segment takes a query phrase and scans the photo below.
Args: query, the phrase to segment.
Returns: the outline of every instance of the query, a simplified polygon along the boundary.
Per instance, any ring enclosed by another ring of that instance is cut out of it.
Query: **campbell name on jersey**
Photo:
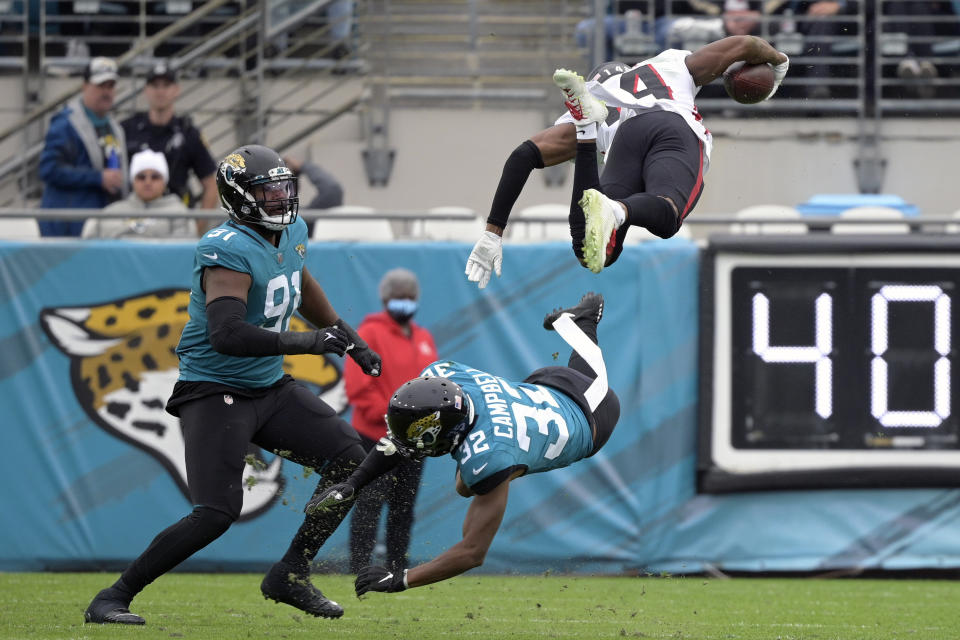
[[[542,472],[564,467],[589,455],[593,447],[592,429],[578,404],[562,392],[540,385],[510,381],[454,361],[437,361],[428,366],[421,375],[445,377],[457,383],[469,398],[476,417],[475,424],[459,447],[450,453],[456,459],[461,480],[477,493],[483,493],[492,488],[483,486],[483,481],[504,471],[522,468],[527,474]]]
[[[205,294],[201,285],[203,270],[208,267],[222,267],[251,275],[252,282],[247,298],[246,321],[264,329],[278,332],[288,330],[290,319],[299,306],[301,299],[301,275],[304,263],[308,238],[306,223],[299,219],[281,232],[279,246],[275,247],[254,230],[230,220],[205,234],[198,243],[195,251],[188,320],[177,349],[180,360],[180,379],[188,381],[210,381],[243,388],[257,388],[271,385],[282,377],[282,355],[261,357],[237,357],[219,353],[212,348],[208,337]]]
[[[655,111],[669,111],[680,115],[704,144],[705,170],[712,150],[712,136],[703,123],[694,100],[700,89],[695,83],[686,65],[685,58],[692,53],[686,50],[669,49],[652,58],[640,62],[621,74],[612,76],[603,82],[589,81],[585,86],[592,95],[605,102],[608,109],[608,119],[598,127],[597,141],[598,151],[607,161],[613,139],[622,123],[631,118]],[[574,119],[568,112],[556,120],[556,124],[573,123]]]

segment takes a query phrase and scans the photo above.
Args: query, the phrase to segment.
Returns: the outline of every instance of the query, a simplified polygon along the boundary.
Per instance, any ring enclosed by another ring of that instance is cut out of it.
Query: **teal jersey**
[[[476,417],[475,423],[460,446],[451,453],[457,463],[462,481],[477,493],[484,493],[483,481],[502,471],[523,468],[527,474],[543,472],[564,467],[590,455],[593,449],[593,439],[591,427],[580,406],[571,398],[558,390],[541,385],[510,381],[453,361],[437,361],[428,366],[421,374],[444,377],[457,383],[469,398]]]
[[[242,388],[257,388],[271,385],[282,377],[282,355],[259,357],[237,357],[219,353],[212,348],[209,340],[206,311],[206,297],[201,285],[203,270],[207,267],[222,267],[251,275],[252,283],[247,295],[245,321],[264,329],[277,332],[288,330],[290,319],[301,303],[301,277],[308,239],[306,223],[300,218],[281,232],[279,246],[275,247],[252,229],[229,220],[207,233],[198,242],[194,258],[191,294],[188,310],[189,318],[177,348],[177,354],[180,360],[180,381],[209,381]]]

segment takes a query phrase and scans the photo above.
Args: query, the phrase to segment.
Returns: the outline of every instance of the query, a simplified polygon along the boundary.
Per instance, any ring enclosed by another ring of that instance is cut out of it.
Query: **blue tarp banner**
[[[711,496],[695,495],[698,316],[698,249],[692,242],[668,240],[627,247],[616,266],[597,276],[578,266],[567,244],[506,246],[502,276],[481,292],[464,278],[468,244],[311,244],[306,263],[342,317],[355,324],[380,306],[376,286],[385,270],[403,265],[419,275],[422,293],[417,320],[434,334],[440,355],[508,378],[521,379],[537,367],[566,361],[570,349],[555,334],[541,329],[542,316],[553,307],[573,304],[586,290],[600,291],[608,301],[599,333],[611,383],[621,399],[622,417],[610,441],[599,454],[565,469],[518,480],[512,485],[508,511],[482,571],[573,572],[699,571],[708,566],[732,570],[809,570],[848,567],[956,567],[960,561],[960,491],[924,490],[784,492]],[[142,551],[156,533],[189,512],[178,423],[162,409],[178,373],[174,348],[185,321],[193,245],[64,241],[37,243],[0,243],[0,430],[8,484],[1,500],[6,523],[0,530],[0,570],[120,568]],[[315,487],[316,474],[261,451],[248,467],[251,489],[245,496],[243,520],[185,565],[197,569],[252,569],[279,559],[302,518],[302,506]],[[430,559],[458,540],[468,501],[455,494],[452,459],[428,459],[416,508],[411,553],[414,562]],[[340,380],[341,360],[299,355],[286,360],[288,370],[349,417]],[[348,553],[347,526],[342,526],[317,557],[330,568],[344,570]]]

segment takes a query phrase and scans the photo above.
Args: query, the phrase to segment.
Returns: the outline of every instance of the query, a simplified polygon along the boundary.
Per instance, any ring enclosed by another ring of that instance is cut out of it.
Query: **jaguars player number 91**
[[[227,156],[217,168],[217,184],[221,202],[230,219],[204,235],[195,248],[188,320],[178,344],[179,377],[165,410],[180,418],[184,444],[186,475],[193,510],[159,534],[113,585],[99,592],[84,612],[87,623],[145,624],[143,617],[129,611],[130,602],[146,586],[226,532],[242,513],[244,458],[250,443],[300,464],[322,470],[316,494],[343,481],[365,457],[358,434],[328,405],[282,370],[284,354],[350,355],[367,375],[379,376],[382,360],[337,313],[306,267],[307,234],[305,222],[298,217],[297,179],[272,148],[247,144]],[[282,558],[272,566],[260,585],[264,597],[290,605],[311,615],[333,618],[343,615],[343,607],[323,595],[310,581],[310,564],[329,535],[335,530],[348,511],[347,507],[308,514]],[[288,330],[292,314],[297,311],[320,329],[300,332]]]

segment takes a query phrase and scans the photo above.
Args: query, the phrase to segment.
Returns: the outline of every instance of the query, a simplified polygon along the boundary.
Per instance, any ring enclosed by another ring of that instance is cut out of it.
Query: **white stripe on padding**
[[[557,333],[585,360],[587,364],[596,374],[596,378],[584,394],[591,411],[595,411],[608,392],[608,381],[605,365],[600,347],[591,340],[575,323],[571,314],[565,313],[552,323]]]

